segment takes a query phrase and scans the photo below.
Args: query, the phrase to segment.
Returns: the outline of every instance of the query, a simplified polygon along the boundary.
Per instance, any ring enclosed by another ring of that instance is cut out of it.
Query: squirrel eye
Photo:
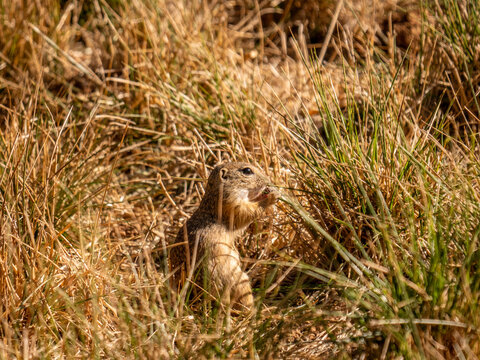
[[[251,168],[247,167],[244,168],[240,170],[243,174],[248,175],[253,175],[253,172]]]

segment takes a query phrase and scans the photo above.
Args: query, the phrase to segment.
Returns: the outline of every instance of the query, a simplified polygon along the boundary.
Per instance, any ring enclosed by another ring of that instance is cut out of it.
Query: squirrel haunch
[[[173,273],[173,282],[177,289],[181,287],[191,272],[192,276],[191,280],[201,288],[207,287],[207,291],[221,298],[222,303],[240,305],[247,309],[251,308],[253,304],[252,290],[247,274],[241,270],[239,254],[234,243],[236,237],[254,220],[260,217],[268,207],[274,204],[277,198],[277,193],[259,169],[247,163],[234,162],[221,164],[214,168],[209,177],[204,196],[198,208],[179,231],[174,245],[170,251],[170,268]]]

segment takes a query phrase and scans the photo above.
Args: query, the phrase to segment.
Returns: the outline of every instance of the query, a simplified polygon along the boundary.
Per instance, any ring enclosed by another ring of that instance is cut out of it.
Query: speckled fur
[[[220,297],[223,303],[242,306],[247,309],[251,308],[253,304],[252,290],[247,274],[241,270],[239,254],[235,246],[235,238],[254,220],[262,215],[265,209],[276,202],[277,194],[269,184],[268,180],[259,169],[249,164],[236,162],[222,164],[214,168],[209,177],[205,194],[198,208],[179,231],[175,242],[181,244],[170,248],[170,268],[174,272],[173,283],[178,289],[182,286],[190,271],[190,267],[194,264],[194,280],[202,289],[206,285],[209,292],[215,296]],[[253,174],[244,174],[246,168],[252,169]],[[197,255],[194,260],[194,249],[197,248]],[[183,234],[186,227],[187,237]]]

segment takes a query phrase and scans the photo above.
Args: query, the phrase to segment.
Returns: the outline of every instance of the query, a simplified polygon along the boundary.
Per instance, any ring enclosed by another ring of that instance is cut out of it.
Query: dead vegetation
[[[362,357],[373,358],[474,358],[480,353],[478,308],[480,289],[478,240],[480,211],[479,110],[478,21],[480,6],[468,1],[224,1],[65,1],[0,2],[0,310],[0,358],[60,358],[64,357],[149,358],[227,357],[300,358]],[[183,219],[197,207],[211,165],[232,159],[251,161],[262,167],[284,192],[284,200],[265,223],[254,224],[239,244],[256,292],[258,313],[253,319],[233,318],[228,322],[211,302],[183,303],[169,287],[166,251]]]

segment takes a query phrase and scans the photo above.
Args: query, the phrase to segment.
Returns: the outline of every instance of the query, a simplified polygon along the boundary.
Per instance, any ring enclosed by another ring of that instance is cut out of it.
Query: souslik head
[[[278,193],[270,183],[267,177],[257,168],[247,163],[237,162],[232,163],[226,163],[216,166],[209,177],[204,197],[202,201],[204,203],[215,204],[215,209],[210,209],[216,213],[217,221],[226,225],[232,230],[240,230],[249,225],[252,221],[260,216],[266,208],[274,204],[278,197]]]

